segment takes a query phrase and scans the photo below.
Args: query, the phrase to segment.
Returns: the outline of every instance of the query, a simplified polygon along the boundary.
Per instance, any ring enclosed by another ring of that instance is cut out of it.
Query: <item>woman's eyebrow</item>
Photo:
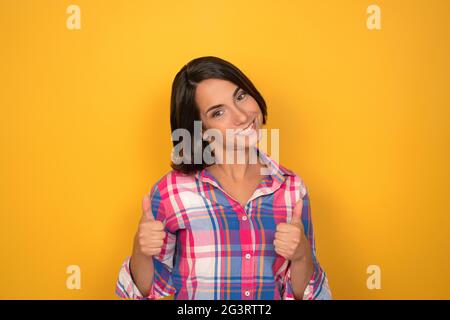
[[[223,105],[221,104],[217,104],[219,105],[215,105],[208,108],[206,112],[207,113],[213,110],[214,109],[215,109]],[[232,95],[233,99],[236,96],[240,88],[238,85]]]

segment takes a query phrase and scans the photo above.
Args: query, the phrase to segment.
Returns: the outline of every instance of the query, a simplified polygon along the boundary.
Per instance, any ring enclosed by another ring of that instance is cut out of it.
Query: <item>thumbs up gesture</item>
[[[139,223],[138,230],[135,237],[135,245],[138,252],[143,255],[149,257],[159,254],[163,245],[166,234],[164,230],[164,224],[160,221],[155,219],[151,211],[151,203],[148,195],[143,197],[142,206],[143,213]]]
[[[289,223],[280,223],[277,225],[274,239],[274,247],[277,254],[289,260],[294,261],[303,259],[303,258],[307,252],[308,246],[308,242],[304,233],[303,225],[301,221],[301,212],[303,204],[303,200],[301,198],[296,204],[293,210],[291,222]]]

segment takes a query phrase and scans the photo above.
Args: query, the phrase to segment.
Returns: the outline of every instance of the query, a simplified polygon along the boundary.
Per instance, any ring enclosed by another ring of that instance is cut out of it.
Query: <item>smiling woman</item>
[[[208,146],[208,142],[195,140],[194,132],[194,121],[202,121],[203,130],[213,129],[220,130],[222,136],[226,136],[226,129],[237,129],[247,127],[254,120],[261,126],[266,123],[267,111],[265,100],[252,83],[237,67],[222,59],[215,57],[203,57],[192,60],[181,69],[176,75],[172,86],[171,109],[170,116],[172,133],[178,129],[186,129],[193,138],[190,158],[193,159],[195,152],[203,154],[203,150]],[[199,164],[186,162],[180,165],[171,164],[174,169],[185,173],[191,173],[204,168],[207,164],[203,162]]]
[[[255,300],[332,299],[326,274],[317,260],[309,197],[305,182],[292,171],[283,167],[257,147],[259,136],[256,132],[266,123],[267,111],[265,101],[249,79],[235,65],[216,57],[201,57],[191,61],[178,72],[173,82],[171,102],[171,130],[185,129],[194,136],[190,152],[202,151],[213,143],[215,156],[226,154],[230,148],[243,151],[244,161],[172,164],[172,170],[157,181],[143,200],[143,214],[135,238],[133,252],[123,263],[115,291],[120,297],[136,299],[156,299],[172,296],[176,299],[232,299]],[[214,140],[205,141],[194,132],[196,122],[201,122],[202,131],[214,130],[220,133]],[[249,160],[254,151],[260,161],[254,163]],[[230,129],[234,134],[228,136]]]

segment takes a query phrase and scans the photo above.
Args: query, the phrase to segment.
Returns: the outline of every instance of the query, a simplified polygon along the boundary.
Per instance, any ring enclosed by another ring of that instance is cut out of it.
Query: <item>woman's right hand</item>
[[[135,237],[133,249],[133,253],[130,260],[130,268],[131,276],[134,282],[143,296],[148,296],[153,282],[154,270],[153,256],[160,253],[166,235],[163,224],[160,220],[155,220],[151,210],[151,202],[148,195],[146,195],[142,202],[143,213]]]
[[[160,253],[166,236],[166,232],[164,230],[164,224],[160,221],[155,219],[151,211],[151,204],[148,194],[143,198],[142,205],[143,213],[141,219],[139,223],[137,232],[135,236],[135,252],[140,255],[148,257],[151,257]]]

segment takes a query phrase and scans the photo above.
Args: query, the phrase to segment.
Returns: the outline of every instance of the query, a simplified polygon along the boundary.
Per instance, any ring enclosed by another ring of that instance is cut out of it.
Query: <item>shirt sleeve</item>
[[[130,269],[130,257],[126,258],[120,269],[115,291],[116,295],[122,298],[141,300],[154,300],[164,298],[175,294],[176,290],[173,284],[173,279],[172,275],[173,267],[173,261],[176,244],[176,235],[167,229],[166,221],[166,212],[161,198],[161,194],[156,185],[152,189],[150,193],[152,212],[156,220],[160,220],[164,223],[165,227],[166,236],[164,240],[161,252],[157,255],[153,256],[154,270],[154,275],[151,288],[148,296],[143,296],[135,284]]]
[[[313,259],[313,266],[314,268],[313,273],[307,285],[303,295],[303,300],[331,300],[332,298],[331,291],[328,282],[327,276],[317,260],[314,233],[311,216],[311,210],[309,196],[305,186],[302,185],[304,196],[302,197],[303,203],[301,218],[304,228],[305,234],[309,242],[311,248]],[[289,262],[286,273],[283,278],[282,289],[282,300],[296,300],[294,294],[291,281],[291,263]]]

